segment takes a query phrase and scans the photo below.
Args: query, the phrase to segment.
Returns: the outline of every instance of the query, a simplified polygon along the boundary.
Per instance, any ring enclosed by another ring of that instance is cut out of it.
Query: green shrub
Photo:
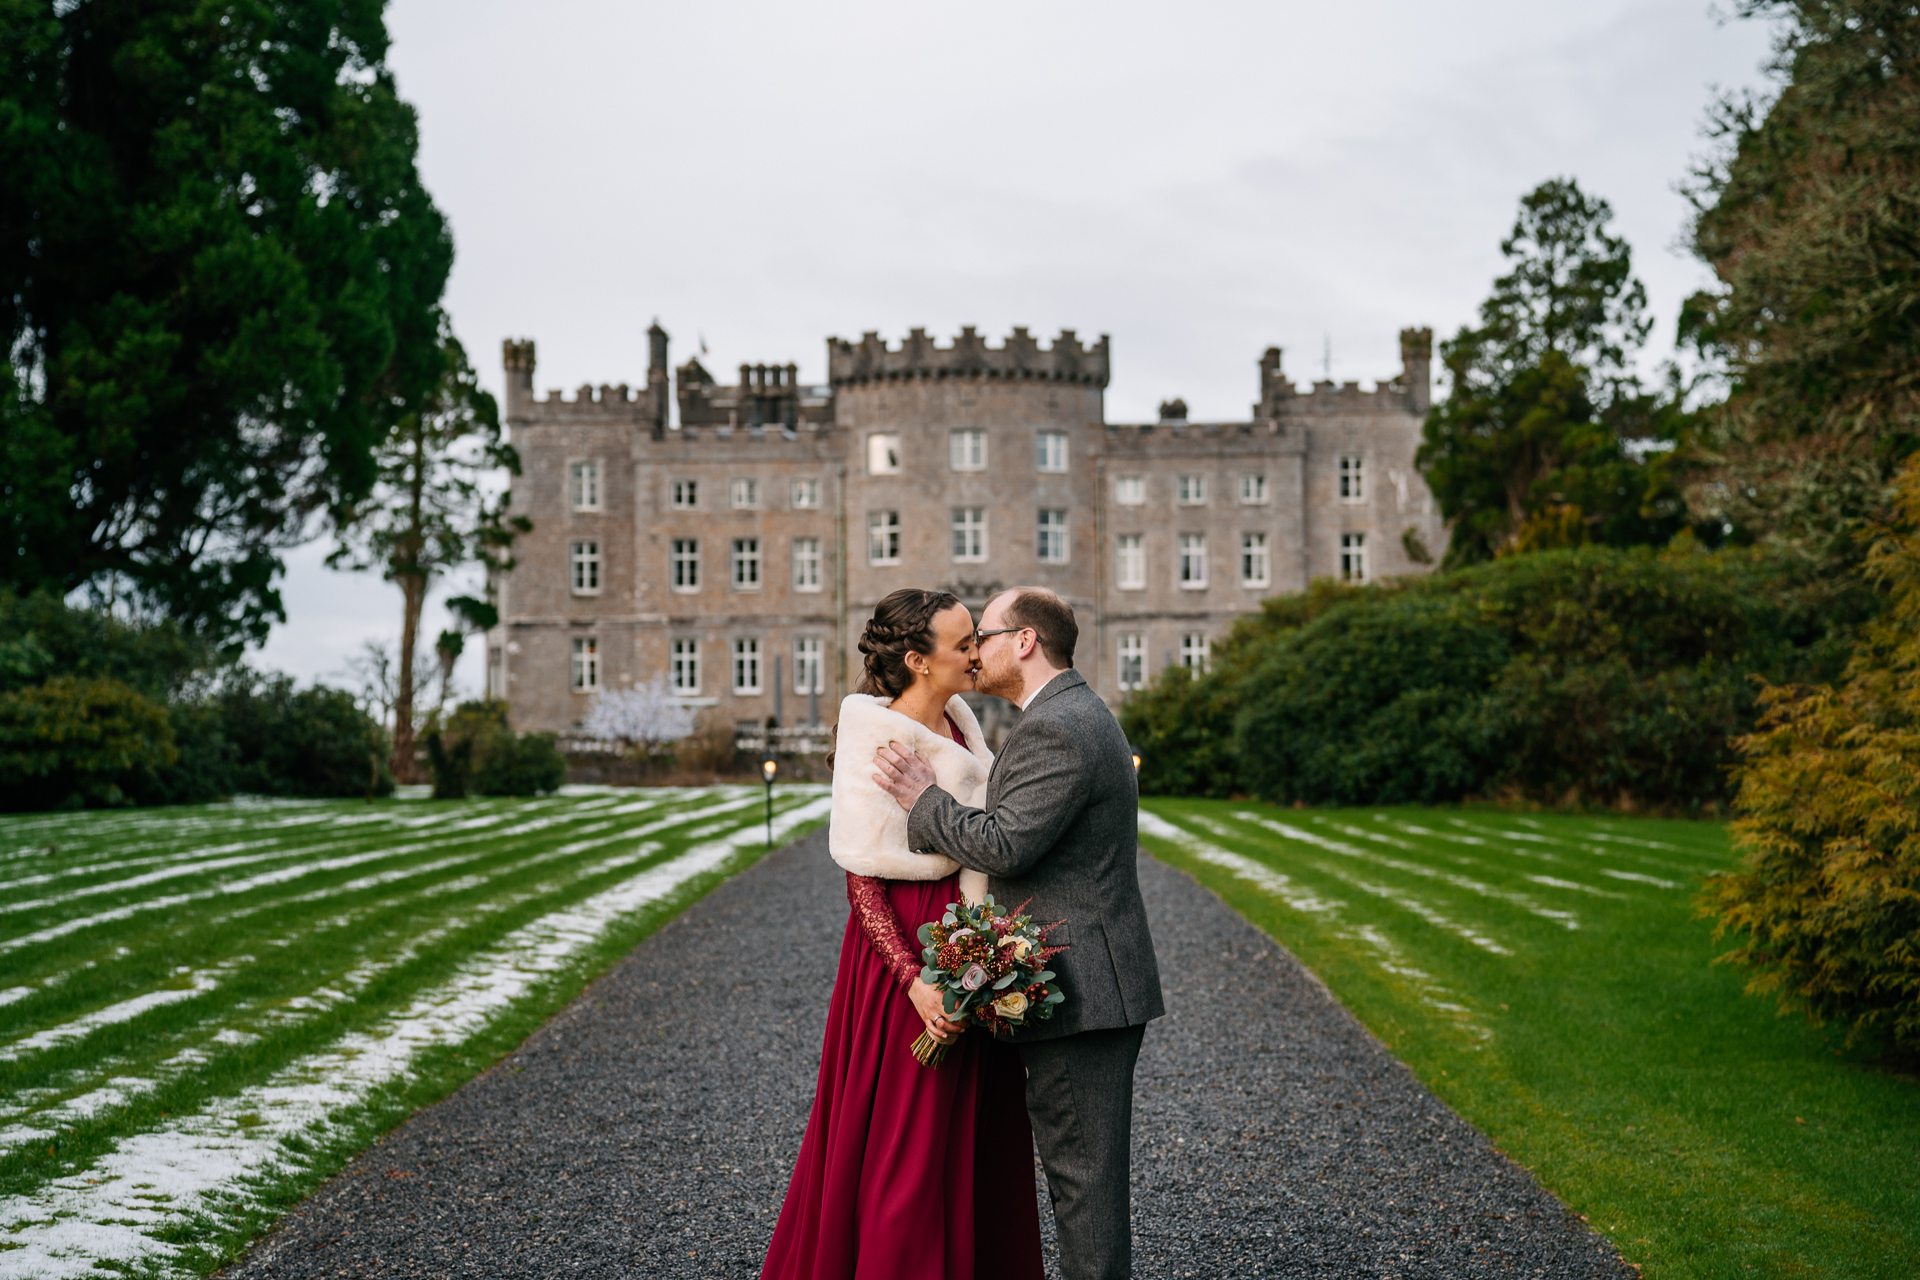
[[[317,685],[301,691],[287,675],[262,676],[242,670],[233,672],[217,697],[225,735],[236,753],[235,782],[236,790],[273,795],[320,798],[391,794],[395,784],[386,760],[390,749],[386,732],[359,708],[347,692]]]
[[[1710,879],[1696,903],[1702,914],[1717,916],[1716,938],[1734,934],[1739,944],[1718,959],[1750,970],[1749,993],[1775,995],[1783,1011],[1803,1011],[1816,1025],[1830,1019],[1850,1023],[1854,1032],[1883,1031],[1907,1052],[1920,1052],[1920,455],[1907,463],[1898,483],[1904,524],[1877,539],[1867,566],[1888,591],[1888,609],[1871,625],[1838,686],[1773,686],[1763,693],[1764,716],[1759,730],[1741,741],[1733,841],[1742,854],[1738,870]]]
[[[172,763],[178,757],[165,709],[124,682],[110,677],[61,675],[32,686],[0,693],[0,809],[12,811],[124,805],[133,803],[133,792],[150,783],[156,770]]]
[[[435,799],[460,798],[472,793],[482,795],[530,796],[554,791],[564,783],[567,767],[551,733],[514,734],[508,723],[506,703],[498,701],[460,703],[445,726],[431,725],[425,738]]]
[[[1849,581],[1828,582],[1797,562],[1750,550],[1702,551],[1684,536],[1665,552],[1592,547],[1511,557],[1455,572],[1355,589],[1318,584],[1305,595],[1272,600],[1216,647],[1214,670],[1196,681],[1172,670],[1122,706],[1121,721],[1143,756],[1141,785],[1148,793],[1214,795],[1250,792],[1275,801],[1332,804],[1431,802],[1506,794],[1553,802],[1630,803],[1686,810],[1722,802],[1733,757],[1728,738],[1751,727],[1755,712],[1752,676],[1799,680],[1837,672],[1859,623],[1875,608],[1870,594]]]

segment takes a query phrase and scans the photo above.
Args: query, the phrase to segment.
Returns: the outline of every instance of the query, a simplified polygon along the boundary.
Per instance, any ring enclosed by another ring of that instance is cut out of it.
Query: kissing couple
[[[841,706],[836,733],[829,849],[846,876],[851,911],[831,996],[811,1117],[761,1276],[775,1280],[1042,1280],[1043,1267],[1032,1155],[1037,1144],[1053,1206],[1061,1272],[1070,1280],[1120,1280],[1131,1275],[1129,1168],[1133,1074],[1146,1023],[1164,1013],[1158,971],[1137,876],[1137,784],[1129,747],[1111,711],[1071,665],[1078,631],[1072,608],[1050,589],[1021,587],[993,596],[978,622],[952,593],[903,588],[880,601],[859,642],[865,674]],[[962,898],[977,905],[990,894],[999,912],[1020,908],[1044,926],[1064,1003],[1002,1039],[945,1015],[941,988],[923,981],[918,931]],[[996,761],[961,693],[975,690],[1013,702],[1023,712]],[[939,1066],[922,1066],[911,1047],[921,1032],[948,1048]]]

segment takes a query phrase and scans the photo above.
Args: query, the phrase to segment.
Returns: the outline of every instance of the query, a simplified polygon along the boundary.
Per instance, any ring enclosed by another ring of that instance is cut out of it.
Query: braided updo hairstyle
[[[931,654],[936,644],[933,621],[936,615],[961,603],[958,598],[949,592],[910,588],[893,591],[879,602],[857,645],[864,658],[864,671],[855,691],[877,697],[899,698],[916,678],[905,662],[908,652]]]

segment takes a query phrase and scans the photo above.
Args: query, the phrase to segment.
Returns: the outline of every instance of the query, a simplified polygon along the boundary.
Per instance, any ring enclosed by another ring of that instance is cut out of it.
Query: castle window
[[[1204,505],[1206,501],[1206,478],[1202,475],[1181,475],[1177,477],[1176,488],[1177,501],[1179,505],[1188,506]]]
[[[951,535],[952,559],[957,562],[982,562],[986,560],[986,525],[984,509],[979,507],[954,508],[952,512]]]
[[[1340,501],[1350,503],[1358,503],[1364,501],[1363,457],[1356,455],[1340,456],[1339,465],[1338,493]]]
[[[794,538],[792,545],[793,588],[797,591],[808,592],[817,592],[821,590],[821,560],[820,539],[816,537]]]
[[[1038,513],[1036,548],[1038,560],[1043,563],[1068,563],[1068,544],[1067,511],[1063,509],[1042,509]]]
[[[761,561],[760,540],[756,538],[737,538],[732,541],[732,585],[737,590],[759,590],[761,583]]]
[[[1265,587],[1269,585],[1270,577],[1268,545],[1267,535],[1263,533],[1248,533],[1241,536],[1241,585],[1248,587]]]
[[[1365,540],[1365,533],[1345,533],[1341,535],[1340,552],[1340,577],[1345,580],[1361,584],[1367,580]]]
[[[1117,562],[1116,585],[1124,590],[1144,589],[1146,585],[1146,562],[1142,534],[1126,534],[1116,537]]]
[[[757,480],[743,478],[732,480],[730,484],[730,506],[734,509],[753,509],[759,507],[759,488]]]
[[[822,641],[816,637],[802,637],[792,640],[794,677],[793,692],[800,695],[824,692],[823,682]]]
[[[698,505],[698,480],[684,479],[672,481],[670,487],[670,500],[672,508],[678,510],[687,510],[696,509]]]
[[[1067,434],[1063,432],[1051,431],[1040,431],[1036,436],[1035,466],[1039,472],[1065,472],[1068,468]]]
[[[1202,633],[1187,633],[1181,637],[1180,663],[1196,678],[1207,670],[1209,659],[1209,644],[1207,636]]]
[[[598,541],[575,541],[570,544],[571,583],[573,595],[590,595],[599,594],[601,587],[601,561]]]
[[[598,461],[578,461],[569,464],[570,505],[574,511],[597,511],[601,509],[600,467]]]
[[[590,692],[599,689],[599,672],[597,646],[597,637],[574,638],[571,643],[571,688],[577,692]]]
[[[868,474],[873,475],[899,474],[901,470],[900,436],[896,434],[873,434],[868,437]]]
[[[1143,635],[1127,634],[1119,638],[1119,687],[1124,691],[1136,690],[1145,687],[1146,654]]]
[[[760,641],[756,638],[738,638],[733,641],[733,677],[732,692],[737,695],[753,695],[762,693]]]
[[[700,670],[699,641],[694,638],[676,638],[671,644],[670,681],[674,694],[685,696],[698,695],[700,688]]]
[[[1251,505],[1264,504],[1268,502],[1267,479],[1265,475],[1241,475],[1240,480],[1240,503]]]
[[[1146,489],[1144,476],[1122,476],[1115,479],[1114,488],[1114,501],[1116,505],[1143,505],[1146,500]]]
[[[820,482],[816,479],[798,479],[791,482],[790,497],[790,506],[794,509],[817,509],[820,504]]]
[[[894,565],[900,563],[901,540],[900,516],[896,510],[870,512],[868,518],[869,548],[869,563],[875,565]]]
[[[950,467],[956,471],[977,471],[986,469],[986,433],[982,429],[954,430],[950,436]]]
[[[670,579],[672,591],[691,592],[699,590],[699,544],[697,539],[674,539],[671,543],[671,572]]]
[[[1178,582],[1183,589],[1199,590],[1207,588],[1207,540],[1204,534],[1184,534],[1179,536]]]

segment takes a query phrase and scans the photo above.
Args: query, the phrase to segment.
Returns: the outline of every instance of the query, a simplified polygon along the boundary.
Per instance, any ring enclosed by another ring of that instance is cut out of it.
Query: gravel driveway
[[[809,1108],[823,1018],[846,913],[842,876],[827,859],[824,830],[763,860],[660,930],[508,1058],[362,1155],[225,1274],[237,1277],[757,1277]],[[1140,869],[1171,1012],[1149,1028],[1139,1070],[1135,1131],[1135,1273],[1141,1277],[1630,1277],[1636,1274],[1607,1244],[1427,1091],[1290,956],[1182,874],[1143,856]],[[748,969],[746,956],[775,956],[762,971]]]

